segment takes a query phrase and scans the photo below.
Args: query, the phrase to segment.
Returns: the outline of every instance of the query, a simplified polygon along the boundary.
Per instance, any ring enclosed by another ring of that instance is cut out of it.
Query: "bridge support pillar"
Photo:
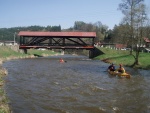
[[[23,51],[26,55],[27,53],[27,49],[23,49]]]
[[[64,51],[66,50],[62,50],[61,53],[61,55],[64,55]]]
[[[93,58],[94,56],[94,49],[90,50],[89,51],[89,58]]]
[[[100,55],[104,54],[101,50],[95,47],[94,49],[89,50],[89,58],[93,58]]]

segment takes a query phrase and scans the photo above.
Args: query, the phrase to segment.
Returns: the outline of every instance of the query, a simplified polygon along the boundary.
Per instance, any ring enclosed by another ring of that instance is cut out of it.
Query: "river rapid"
[[[120,78],[115,76],[109,75],[106,70],[109,65],[99,60],[93,60],[89,59],[85,56],[77,56],[65,55],[63,56],[55,56],[43,58],[26,59],[14,60],[6,62],[2,66],[8,70],[8,75],[5,79],[5,89],[8,97],[10,101],[10,105],[12,109],[13,113],[150,113],[150,70],[134,70],[130,68],[125,67],[126,71],[132,74],[131,79],[124,78]],[[67,61],[64,63],[59,63],[60,57]]]

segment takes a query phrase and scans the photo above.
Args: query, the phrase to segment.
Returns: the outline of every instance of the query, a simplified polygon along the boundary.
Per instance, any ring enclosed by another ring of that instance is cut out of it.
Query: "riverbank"
[[[123,64],[125,66],[131,67],[134,62],[134,57],[128,53],[130,53],[130,51],[116,50],[108,48],[99,48],[102,52],[102,54],[94,58],[94,59],[101,60],[107,63],[113,63],[111,62],[115,63],[115,65]],[[132,68],[145,69],[147,70],[150,69],[150,53],[140,53],[139,58],[139,65],[138,65]],[[133,54],[135,54],[134,51]]]
[[[26,54],[14,51],[9,47],[5,46],[1,46],[0,49],[0,113],[11,113],[11,110],[8,104],[9,103],[9,99],[8,101],[4,88],[4,86],[5,80],[4,82],[4,77],[7,76],[7,70],[2,67],[2,63],[9,60],[16,59],[31,58],[40,57],[47,56],[56,55],[60,54],[53,51],[47,50],[42,51],[44,50],[36,50],[32,49],[28,51],[28,54]]]
[[[1,65],[0,63],[0,113],[11,113],[10,107],[8,105],[8,101],[5,91],[3,87],[5,80],[4,82],[3,77],[7,75],[7,72]],[[0,62],[1,64],[1,60]]]

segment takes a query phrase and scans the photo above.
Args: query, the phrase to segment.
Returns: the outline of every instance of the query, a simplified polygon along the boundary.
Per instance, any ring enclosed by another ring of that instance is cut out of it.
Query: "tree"
[[[107,32],[108,26],[104,25],[99,21],[93,24],[91,23],[86,23],[82,21],[76,21],[74,24],[73,31],[77,31],[92,32],[96,32],[97,38],[96,36],[95,42],[100,42],[98,41],[104,40],[105,34]],[[71,28],[70,30],[72,30]]]
[[[61,31],[61,26],[60,25],[58,26],[49,26],[49,24],[46,28],[46,31],[50,31],[59,32]]]
[[[41,26],[35,26],[37,25],[33,26],[23,27],[19,27],[5,28],[0,28],[0,40],[3,41],[14,41],[14,34],[15,34],[18,34],[20,30],[21,31],[55,31],[53,32],[59,31],[60,33],[61,29],[61,28],[60,24],[59,26],[49,26],[45,27]],[[17,35],[16,36],[16,42],[19,42],[19,37],[18,39]]]
[[[134,65],[138,65],[139,64],[139,60],[138,60],[140,49],[142,46],[142,42],[144,34],[144,26],[147,24],[145,24],[147,17],[145,10],[145,5],[144,4],[140,4],[139,7],[139,9],[137,11],[138,13],[135,18],[136,23],[135,32],[135,37],[136,41],[135,39],[136,47],[136,55],[134,56],[135,60]]]
[[[85,24],[87,24],[82,21],[75,21],[74,26],[74,30],[81,31],[85,28]]]
[[[96,33],[97,37],[96,40],[97,42],[102,41],[103,41],[106,35],[107,35],[108,27],[109,26],[104,25],[99,21],[97,21],[97,22],[93,24],[93,28]]]
[[[129,25],[127,24],[121,24],[119,25],[117,27],[117,25],[114,27],[113,32],[113,38],[111,40],[116,43],[126,44],[129,45],[129,32],[128,28],[129,30]]]
[[[145,9],[144,0],[122,0],[122,3],[119,4],[119,8],[122,12],[124,15],[124,20],[123,18],[124,23],[129,24],[129,26],[130,26],[128,30],[130,32],[128,32],[130,37],[129,38],[130,43],[131,41],[130,47],[131,45],[131,49],[130,53],[135,59],[134,65],[138,65],[139,64],[138,60],[140,48],[142,37],[143,39],[143,26],[146,19],[146,13]],[[136,53],[136,55],[133,55],[132,51],[133,49],[133,47],[135,47]]]
[[[150,19],[148,19],[146,23],[146,25],[143,29],[144,33],[144,36],[150,39]]]

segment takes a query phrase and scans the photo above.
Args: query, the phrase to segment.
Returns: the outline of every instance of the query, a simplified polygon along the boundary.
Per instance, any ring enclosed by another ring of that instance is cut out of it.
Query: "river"
[[[8,70],[8,76],[4,79],[6,80],[5,87],[6,92],[8,97],[10,101],[10,105],[12,108],[13,113],[150,113],[150,70],[134,70],[130,68],[124,67],[129,73],[133,73],[131,79],[121,78],[114,76],[109,75],[106,70],[109,65],[99,60],[91,60],[84,56],[79,56],[63,55],[65,56],[57,56],[41,58],[27,59],[14,60],[6,62],[2,65]],[[64,63],[59,63],[60,57],[62,57],[67,61]]]

